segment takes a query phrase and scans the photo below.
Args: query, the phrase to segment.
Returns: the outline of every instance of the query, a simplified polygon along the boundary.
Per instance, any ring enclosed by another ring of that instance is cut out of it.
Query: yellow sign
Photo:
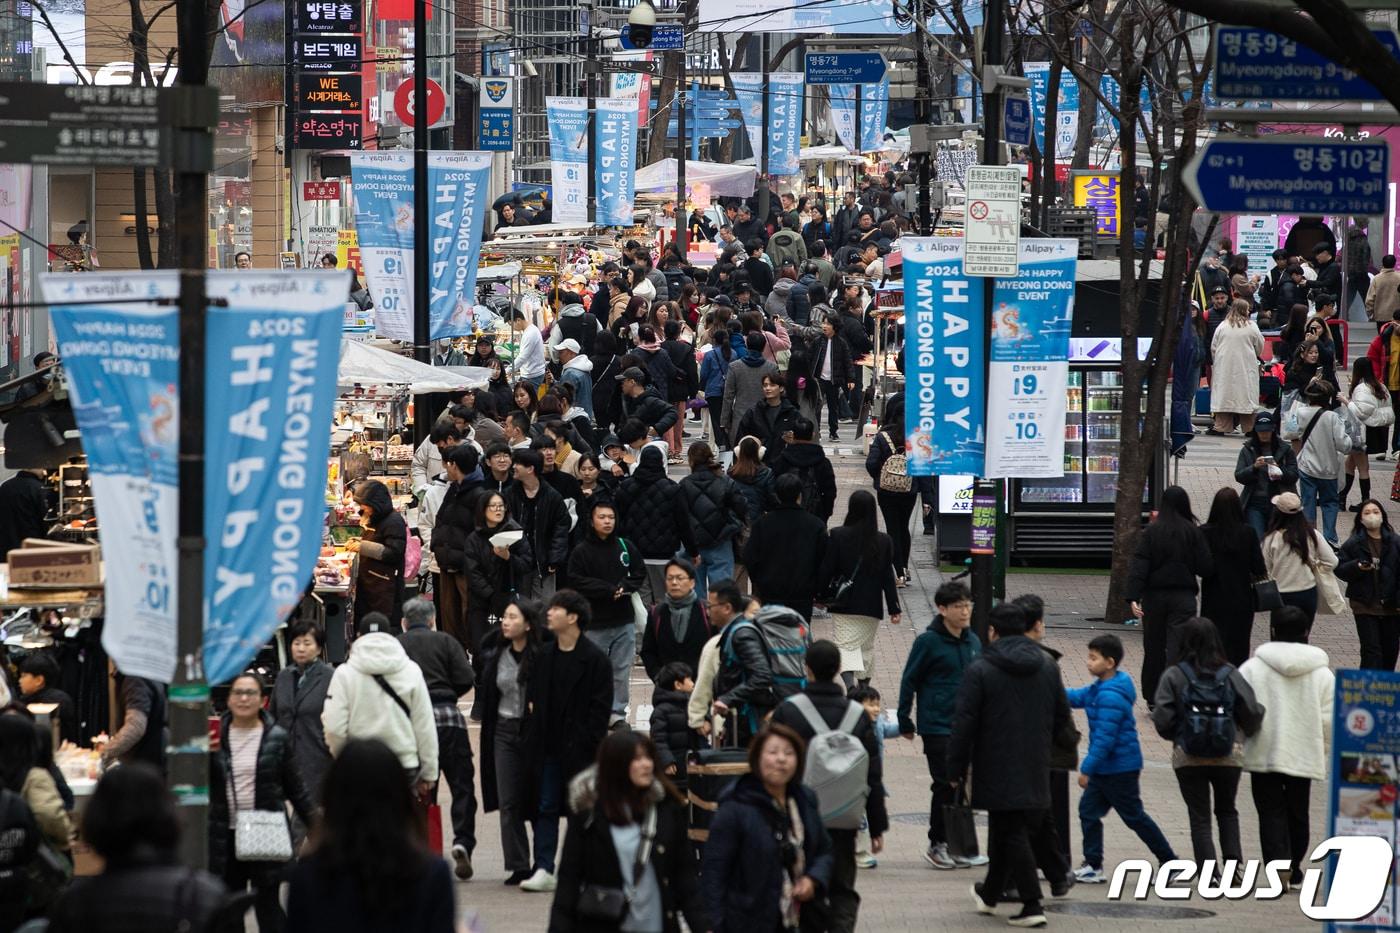
[[[1074,204],[1078,207],[1088,207],[1094,209],[1096,216],[1096,230],[1102,236],[1118,238],[1121,228],[1122,214],[1119,190],[1121,181],[1120,175],[1116,173],[1074,172],[1071,178]]]
[[[347,230],[338,230],[337,237],[336,254],[339,268],[352,268],[358,273],[363,273],[358,242],[357,230],[352,229]]]

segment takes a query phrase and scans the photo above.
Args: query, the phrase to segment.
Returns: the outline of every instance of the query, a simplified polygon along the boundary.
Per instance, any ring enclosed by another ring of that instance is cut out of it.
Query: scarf
[[[782,873],[782,885],[780,893],[780,908],[785,930],[795,930],[799,928],[801,903],[793,899],[793,890],[796,884],[805,874],[804,827],[795,800],[790,794],[787,799],[785,837],[794,845],[796,852],[795,863],[787,870]],[[773,801],[774,809],[780,809],[777,801]]]
[[[671,625],[675,640],[679,644],[683,643],[688,630],[692,608],[697,600],[697,593],[693,588],[687,595],[678,600],[673,599],[667,594],[662,598],[669,610]]]

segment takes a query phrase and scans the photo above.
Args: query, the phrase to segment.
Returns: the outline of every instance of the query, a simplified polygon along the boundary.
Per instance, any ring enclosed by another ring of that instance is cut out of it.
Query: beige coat
[[[1251,321],[1241,326],[1233,326],[1228,319],[1217,327],[1211,343],[1212,364],[1211,375],[1211,413],[1254,414],[1259,408],[1259,355],[1264,347],[1264,340],[1256,324]]]
[[[54,849],[65,852],[69,850],[72,833],[72,826],[53,778],[46,770],[36,767],[29,770],[22,788],[21,795],[32,811],[37,825],[47,841]]]
[[[1365,306],[1369,317],[1379,324],[1393,320],[1400,309],[1400,270],[1390,269],[1381,272],[1372,279],[1365,298]]]

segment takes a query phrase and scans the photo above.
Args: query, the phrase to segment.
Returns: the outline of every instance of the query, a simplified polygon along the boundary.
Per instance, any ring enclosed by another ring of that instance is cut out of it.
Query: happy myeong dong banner
[[[355,221],[366,284],[375,303],[376,333],[393,339],[413,341],[414,169],[412,152],[358,152],[351,152],[351,168],[355,199]],[[472,309],[475,303],[475,283],[488,196],[491,152],[430,152],[428,158],[430,279],[429,312],[431,340],[473,333]]]
[[[802,133],[805,88],[803,73],[771,73],[767,75],[767,87],[764,86],[764,75],[759,73],[735,73],[730,76],[734,86],[736,98],[755,159],[755,164],[760,164],[761,147],[764,143],[766,128],[767,159],[767,173],[776,177],[800,174],[800,140]],[[765,93],[768,110],[766,127],[763,118]]]
[[[594,164],[597,201],[596,223],[605,226],[632,226],[635,220],[634,209],[638,113],[636,100],[628,98],[605,98],[596,100],[597,150]]]
[[[298,604],[320,549],[331,414],[335,396],[342,310],[350,279],[345,272],[213,272],[206,278],[209,296],[226,300],[228,306],[209,308],[207,319],[205,438],[205,676],[212,683],[224,682],[243,669]],[[169,683],[176,669],[176,533],[179,334],[175,307],[153,303],[179,294],[176,272],[46,275],[41,282],[47,299],[66,304],[50,311],[89,465],[107,568],[103,646],[123,673]]]
[[[545,100],[547,121],[549,132],[552,191],[552,217],[555,222],[585,224],[589,222],[587,199],[587,172],[589,168],[588,133],[587,127],[589,118],[587,98],[575,97],[548,96]]]

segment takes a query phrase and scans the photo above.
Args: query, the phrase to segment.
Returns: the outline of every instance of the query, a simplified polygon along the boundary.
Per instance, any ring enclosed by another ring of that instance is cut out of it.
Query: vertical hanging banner
[[[985,457],[985,387],[982,379],[984,346],[984,279],[964,276],[962,240],[943,237],[906,237],[901,240],[904,264],[906,331],[906,384],[905,415],[908,468],[910,475],[983,474]]]
[[[209,276],[208,293],[228,304],[208,311],[205,425],[205,536],[208,542],[204,566],[205,627],[204,668],[209,683],[224,683],[245,668],[301,600],[321,546],[331,425],[341,341],[341,312],[350,282],[346,272],[299,271],[276,274],[223,273]]]
[[[210,272],[207,293],[229,304],[208,310],[205,429],[205,674],[211,683],[223,682],[245,667],[300,600],[320,547],[330,423],[336,384],[342,310],[349,283],[345,272]],[[50,309],[91,474],[107,573],[103,646],[123,673],[169,683],[176,667],[176,566],[179,345],[176,272],[43,276],[45,298],[66,305]]]
[[[769,144],[768,175],[785,176],[800,174],[800,140],[802,135],[804,102],[804,74],[795,73],[770,73],[768,95],[769,105]]]
[[[44,299],[64,304],[49,311],[88,465],[103,549],[106,615],[101,636],[102,646],[122,673],[168,683],[175,672],[177,637],[175,606],[176,566],[179,345],[177,308],[154,303],[178,293],[178,274],[173,272],[50,274],[40,276]],[[128,303],[148,297],[150,304]]]
[[[881,149],[884,144],[884,131],[889,115],[889,81],[887,77],[876,84],[860,86],[861,99],[860,112],[860,147],[863,152],[870,152]]]
[[[763,75],[759,73],[735,73],[731,75],[736,98],[755,161],[756,168],[762,169],[761,151],[764,127],[763,118]]]
[[[413,291],[412,287],[414,212],[413,152],[403,151],[355,151],[350,154],[356,229],[366,284],[374,302],[376,333],[394,339],[413,341]]]
[[[993,293],[992,336],[988,399],[986,467],[985,477],[1059,477],[1064,475],[1065,399],[1078,244],[1074,239],[1026,239],[1020,243],[1020,273],[1014,278],[996,278]]]
[[[473,333],[477,270],[489,193],[492,153],[466,152],[429,152],[430,220],[430,290],[429,303],[430,337],[434,340]]]
[[[828,89],[833,127],[840,142],[853,154],[859,154],[860,149],[855,106],[855,85],[829,85]]]
[[[597,209],[596,223],[605,226],[631,226],[634,221],[635,174],[638,105],[634,99],[620,97],[597,99],[596,104],[596,117],[598,121],[596,136],[597,151],[594,160]]]
[[[589,118],[586,98],[547,96],[546,111],[549,130],[553,207],[552,216],[556,223],[588,223],[590,219],[587,212],[587,175],[589,164],[587,122]]]

